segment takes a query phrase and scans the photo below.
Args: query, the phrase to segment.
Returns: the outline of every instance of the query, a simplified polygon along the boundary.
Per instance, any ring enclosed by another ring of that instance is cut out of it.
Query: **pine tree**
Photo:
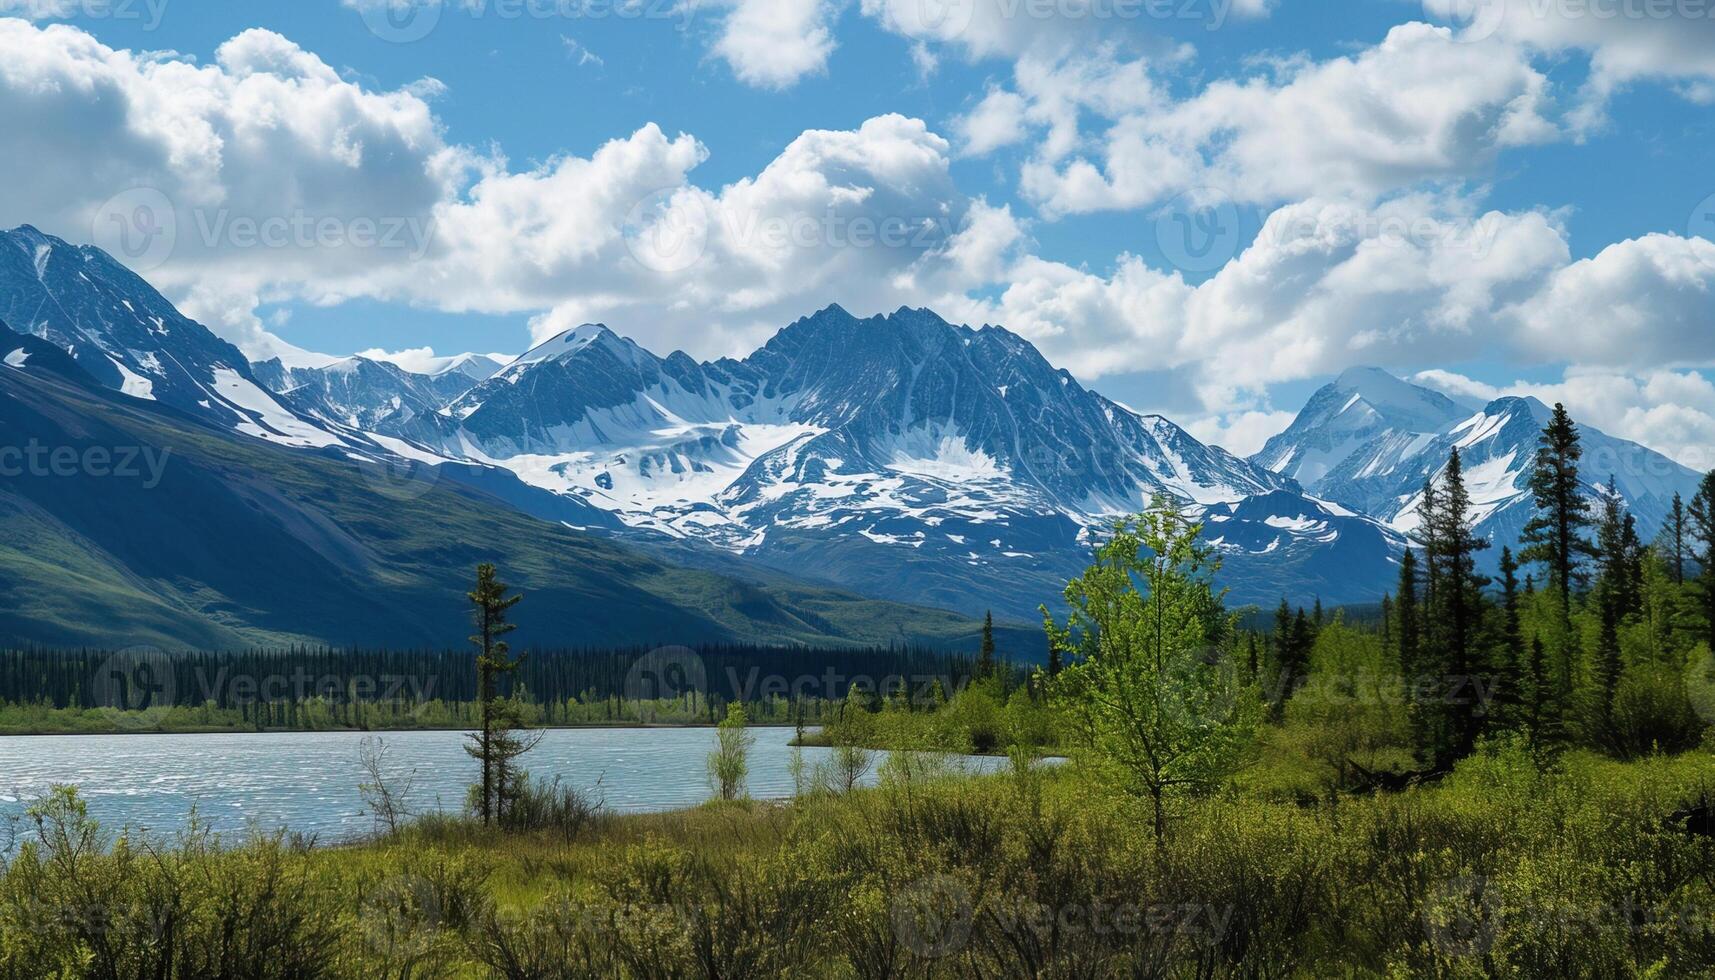
[[[1421,615],[1419,607],[1418,561],[1415,551],[1408,547],[1401,558],[1397,599],[1395,604],[1396,614],[1395,634],[1397,638],[1399,666],[1404,682],[1410,686],[1421,666]]]
[[[1684,585],[1686,580],[1687,517],[1682,496],[1676,492],[1673,498],[1669,519],[1665,531],[1669,569],[1675,585]]]
[[[1580,580],[1583,561],[1594,556],[1594,549],[1584,535],[1591,524],[1589,504],[1582,491],[1579,476],[1582,447],[1578,431],[1562,404],[1556,404],[1550,420],[1543,430],[1528,484],[1537,512],[1522,531],[1520,561],[1545,566],[1550,587],[1558,593],[1566,636],[1570,634],[1571,599],[1575,584]]]
[[[480,730],[468,736],[467,752],[481,763],[481,780],[477,788],[477,808],[485,826],[502,816],[508,796],[516,789],[512,762],[533,744],[516,737],[516,711],[513,704],[498,693],[497,679],[517,669],[520,660],[509,657],[509,645],[500,638],[516,629],[516,625],[506,621],[509,610],[522,599],[522,595],[507,595],[511,588],[497,580],[495,565],[485,562],[477,567],[477,585],[468,595],[477,632],[469,640],[480,649],[476,660],[480,717]]]
[[[1503,723],[1516,724],[1524,699],[1524,678],[1527,668],[1522,633],[1517,562],[1510,548],[1503,546],[1499,566],[1502,576],[1503,612],[1502,643],[1497,651],[1493,667],[1495,676],[1495,702]]]
[[[1699,578],[1707,641],[1715,648],[1715,470],[1705,476],[1687,509],[1691,536],[1702,548],[1694,555],[1699,568]]]
[[[1289,693],[1308,675],[1311,655],[1316,639],[1316,630],[1301,606],[1295,613],[1291,630],[1291,659],[1289,663],[1290,672],[1288,676],[1292,679],[1292,685],[1287,689]]]
[[[1292,610],[1287,600],[1283,597],[1276,611],[1272,643],[1272,660],[1265,690],[1271,709],[1278,717],[1298,678],[1298,660]]]
[[[995,676],[996,671],[995,654],[995,646],[993,632],[992,610],[985,614],[985,619],[982,631],[978,670],[979,676],[986,679]]]
[[[1471,501],[1464,482],[1461,455],[1455,447],[1443,472],[1439,494],[1433,498],[1432,510],[1422,514],[1433,596],[1430,614],[1434,626],[1432,647],[1437,651],[1437,668],[1447,682],[1461,689],[1446,708],[1443,724],[1436,726],[1432,757],[1439,769],[1468,754],[1474,744],[1479,721],[1478,707],[1470,693],[1475,667],[1481,662],[1476,651],[1483,606],[1482,590],[1489,580],[1476,572],[1476,555],[1490,544],[1474,535],[1470,515]]]
[[[1527,723],[1533,744],[1540,746],[1553,741],[1554,723],[1558,713],[1553,704],[1551,683],[1548,674],[1545,646],[1539,634],[1532,638],[1528,668],[1530,680],[1527,715]]]
[[[1605,730],[1612,721],[1612,710],[1621,672],[1620,627],[1634,605],[1633,565],[1628,538],[1629,516],[1625,513],[1616,484],[1611,480],[1602,500],[1597,537],[1597,548],[1601,569],[1596,591],[1599,630],[1595,662],[1595,676],[1598,720]],[[1630,536],[1635,540],[1635,528]]]

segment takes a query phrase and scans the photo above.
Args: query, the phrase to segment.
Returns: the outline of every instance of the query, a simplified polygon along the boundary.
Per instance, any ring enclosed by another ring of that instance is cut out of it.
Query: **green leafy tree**
[[[1157,844],[1164,845],[1167,801],[1171,794],[1202,791],[1219,784],[1234,771],[1250,743],[1261,710],[1256,688],[1244,682],[1229,653],[1235,625],[1211,581],[1220,564],[1213,550],[1199,541],[1203,526],[1188,520],[1160,497],[1144,515],[1117,523],[1112,536],[1096,550],[1094,563],[1064,590],[1069,615],[1063,626],[1042,608],[1049,645],[1066,655],[1056,689],[1073,728],[1082,761],[1132,795],[1150,801]]]
[[[726,715],[716,727],[717,746],[710,755],[707,763],[710,782],[722,800],[736,800],[743,795],[748,771],[749,757],[756,740],[755,735],[748,729],[749,719],[742,701],[728,703]]]

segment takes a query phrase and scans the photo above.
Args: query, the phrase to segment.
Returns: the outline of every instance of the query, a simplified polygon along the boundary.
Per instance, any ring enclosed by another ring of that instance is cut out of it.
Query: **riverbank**
[[[1715,968],[1715,901],[1711,841],[1695,816],[1715,781],[1715,755],[1702,751],[1623,764],[1576,752],[1545,769],[1513,746],[1489,745],[1437,785],[1297,805],[1241,792],[1183,801],[1158,845],[1145,812],[1067,767],[953,780],[899,768],[876,789],[815,793],[783,803],[729,802],[653,814],[591,816],[568,824],[506,834],[463,819],[432,818],[360,844],[316,849],[265,836],[228,850],[211,848],[193,832],[152,849],[113,848],[65,800],[44,816],[54,853],[25,856],[0,872],[0,978],[88,972],[110,959],[122,975],[154,975],[168,957],[177,975],[570,977],[745,976],[1326,975],[1699,975]]]
[[[339,723],[332,712],[302,712],[300,723],[258,725],[238,709],[176,707],[156,710],[126,711],[110,708],[58,708],[0,703],[0,737],[151,734],[242,734],[340,732],[377,734],[429,731],[468,731],[474,727],[466,716],[474,713],[473,705],[431,705],[418,712],[383,713],[372,709],[359,724]],[[647,721],[624,717],[623,709],[618,718],[595,718],[587,721],[542,723],[539,719],[531,727],[542,730],[714,728],[714,723],[701,714],[694,718]],[[796,727],[792,720],[764,719],[757,721],[753,727],[780,728]]]

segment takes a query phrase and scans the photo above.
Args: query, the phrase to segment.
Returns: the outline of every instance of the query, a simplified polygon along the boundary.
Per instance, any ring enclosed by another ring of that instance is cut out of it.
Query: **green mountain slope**
[[[0,449],[15,447],[0,475],[0,642],[117,646],[140,644],[207,648],[305,641],[371,646],[441,646],[461,643],[468,630],[463,595],[475,563],[492,560],[528,598],[520,608],[518,642],[564,645],[746,640],[775,642],[974,644],[978,624],[952,613],[872,600],[774,578],[753,581],[671,566],[635,550],[518,513],[475,489],[446,480],[429,485],[392,483],[330,449],[324,456],[215,431],[174,410],[100,390],[43,353],[36,364],[0,367]],[[1023,629],[1010,638],[1022,648],[1035,641]],[[107,472],[134,454],[129,473]]]

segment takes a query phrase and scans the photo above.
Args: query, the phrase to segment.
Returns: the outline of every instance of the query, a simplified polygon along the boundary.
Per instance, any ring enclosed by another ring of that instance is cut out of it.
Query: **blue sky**
[[[15,19],[0,42],[34,54],[0,70],[0,122],[42,133],[0,199],[0,218],[88,241],[114,206],[160,190],[180,226],[172,253],[138,271],[254,356],[294,347],[338,356],[368,349],[518,350],[551,331],[594,317],[662,352],[742,353],[789,320],[833,301],[865,314],[907,303],[1014,328],[1093,386],[1140,409],[1166,411],[1201,435],[1249,452],[1331,374],[1372,362],[1472,395],[1522,391],[1565,400],[1605,428],[1684,457],[1715,439],[1715,392],[1702,373],[1715,354],[1715,223],[1698,223],[1715,187],[1715,18],[1691,0],[1649,17],[1619,0],[1601,20],[1554,0],[1482,0],[1475,18],[1444,17],[1456,0],[1172,0],[1188,17],[1100,13],[1128,0],[1058,0],[1021,15],[1022,0],[729,0],[617,10],[611,0],[477,0],[300,0],[296,2],[0,0]],[[364,253],[316,242],[262,250],[191,231],[223,208],[238,216],[421,220],[434,230],[425,254]],[[691,268],[656,269],[628,246],[643,222],[720,214]],[[1184,263],[1163,235],[1181,212],[1237,222],[1226,263]],[[852,217],[946,221],[923,248],[851,248],[842,236]],[[820,237],[804,246],[757,245],[732,230],[757,217],[817,222]],[[401,42],[373,28],[387,3],[432,24],[425,36]]]

